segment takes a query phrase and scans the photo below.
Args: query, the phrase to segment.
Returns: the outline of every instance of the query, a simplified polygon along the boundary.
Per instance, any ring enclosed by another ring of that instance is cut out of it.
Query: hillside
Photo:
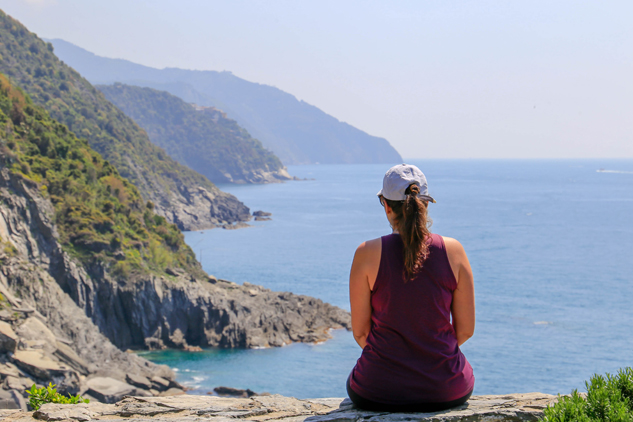
[[[177,227],[154,213],[152,204],[142,200],[136,187],[120,176],[114,167],[65,126],[56,121],[0,74],[0,232],[1,250],[8,258],[20,258],[35,269],[25,272],[36,277],[37,271],[46,271],[113,343],[122,348],[149,348],[201,346],[242,347],[280,346],[293,341],[318,341],[328,337],[327,329],[349,325],[349,314],[317,299],[285,293],[272,292],[255,285],[241,286],[207,276],[202,270]],[[7,273],[13,277],[26,268],[16,261]]]
[[[120,176],[117,170],[88,144],[50,116],[4,76],[0,74],[0,341],[0,372],[5,382],[0,394],[3,406],[9,403],[24,408],[25,387],[54,382],[63,393],[87,392],[94,399],[111,403],[127,394],[141,396],[183,394],[183,389],[174,380],[173,371],[121,350],[136,348],[248,347],[280,346],[295,341],[315,342],[326,339],[330,328],[350,327],[349,313],[313,298],[270,291],[255,285],[240,286],[205,275],[179,230],[153,211],[151,202],[143,201],[136,187]]]
[[[183,229],[193,230],[250,219],[249,210],[233,196],[222,192],[203,176],[173,160],[165,151],[151,143],[146,133],[130,118],[112,104],[82,76],[55,56],[52,45],[44,42],[18,22],[0,11],[0,71],[29,94],[34,102],[44,107],[57,120],[64,123],[73,132],[83,138],[126,178],[138,187],[143,198],[154,202],[156,212]]]
[[[63,40],[51,40],[59,57],[79,71],[93,83],[108,84],[119,82],[149,87],[170,92],[188,102],[220,108],[281,159],[284,164],[330,163],[401,163],[402,159],[395,149],[385,139],[372,136],[337,119],[281,90],[270,86],[249,82],[235,76],[229,72],[197,71],[169,68],[160,70],[140,65],[125,60],[102,58]]]
[[[223,112],[214,108],[194,106],[167,92],[116,83],[112,85],[100,85],[96,86],[107,98],[146,131],[151,141],[166,151],[172,158],[205,176],[210,180],[217,183],[264,183],[290,179],[281,162],[274,154],[264,148],[260,142],[252,137],[233,120],[227,118]]]
[[[79,139],[65,126],[53,120],[45,111],[38,107],[18,89],[13,87],[4,75],[0,75],[0,131],[3,135],[0,147],[0,157],[4,159],[2,164],[21,177],[38,185],[41,194],[51,200],[55,210],[55,220],[62,246],[71,254],[87,265],[98,263],[105,266],[111,273],[122,278],[128,278],[149,271],[163,273],[167,267],[177,267],[201,275],[201,270],[192,251],[184,242],[184,237],[177,227],[154,213],[152,203],[143,201],[137,188],[119,175],[118,171],[89,146],[85,140]]]

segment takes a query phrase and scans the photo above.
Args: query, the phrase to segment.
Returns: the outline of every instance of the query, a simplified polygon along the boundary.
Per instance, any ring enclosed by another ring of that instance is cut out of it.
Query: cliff
[[[142,390],[148,395],[181,392],[169,370],[117,349],[204,346],[233,347],[257,347],[280,346],[295,341],[313,342],[327,339],[329,328],[350,328],[349,313],[313,298],[285,293],[276,293],[254,285],[242,285],[215,279],[204,274],[178,228],[153,212],[151,203],[145,203],[136,189],[83,140],[79,139],[0,74],[0,321],[0,364],[0,376],[10,377],[3,387],[14,395],[0,400],[20,401],[26,386],[53,381],[70,393],[89,388],[93,396],[105,401],[114,400],[105,393],[113,389],[133,395]]]
[[[156,212],[185,230],[203,229],[250,219],[249,209],[231,195],[222,192],[205,177],[173,160],[165,151],[151,143],[146,133],[130,118],[105,99],[103,95],[78,73],[54,55],[52,45],[44,42],[18,22],[0,11],[0,72],[8,76],[11,81],[23,89],[35,103],[45,108],[53,117],[79,136],[88,140],[91,146],[115,167],[121,175],[137,186],[144,198],[154,203]]]
[[[62,40],[51,40],[59,57],[79,71],[93,83],[108,84],[119,82],[167,91],[181,98],[187,102],[216,107],[223,110],[276,155],[286,164],[328,163],[332,164],[369,163],[402,163],[402,158],[386,139],[370,135],[325,113],[321,110],[277,88],[244,80],[229,72],[199,71],[170,68],[160,70],[140,65],[124,60],[100,57]]]
[[[174,159],[203,175],[213,182],[220,183],[262,183],[277,182],[291,179],[280,160],[234,121],[230,119],[221,111],[211,107],[203,107],[190,104],[164,91],[120,84],[96,86],[109,100],[129,116],[145,130],[153,143],[162,148]]]
[[[555,396],[537,393],[496,396],[473,396],[467,404],[446,411],[431,413],[392,413],[363,411],[355,408],[348,399],[338,398],[307,399],[303,400],[276,395],[270,396],[257,396],[247,399],[241,399],[199,396],[160,397],[156,398],[129,397],[116,404],[105,405],[96,403],[71,405],[45,404],[38,412],[3,411],[5,422],[31,422],[35,420],[54,421],[66,420],[85,421],[118,420],[131,418],[136,421],[194,421],[203,419],[213,422],[223,422],[237,418],[248,421],[336,422],[357,422],[361,421],[380,422],[421,421],[446,422],[505,421],[511,422],[536,421],[543,416],[543,409],[557,400]]]

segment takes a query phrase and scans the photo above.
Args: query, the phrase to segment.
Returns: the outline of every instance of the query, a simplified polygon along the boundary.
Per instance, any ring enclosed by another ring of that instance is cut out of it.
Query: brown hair
[[[383,198],[395,214],[395,225],[394,229],[398,231],[404,244],[405,281],[412,278],[419,269],[428,256],[429,252],[429,247],[427,240],[430,235],[430,229],[431,221],[428,217],[427,203],[416,196],[421,192],[416,184],[411,184],[405,191],[406,196],[404,201],[394,201]]]

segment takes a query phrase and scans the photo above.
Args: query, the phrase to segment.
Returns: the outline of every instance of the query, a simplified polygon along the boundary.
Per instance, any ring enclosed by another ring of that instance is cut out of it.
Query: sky
[[[385,138],[406,158],[633,158],[633,2],[568,0],[492,1],[414,0],[410,1],[334,0],[303,1],[253,0],[0,0],[0,8],[43,38],[61,38],[101,56],[125,59],[148,66],[227,71],[247,80],[275,86],[368,133]]]

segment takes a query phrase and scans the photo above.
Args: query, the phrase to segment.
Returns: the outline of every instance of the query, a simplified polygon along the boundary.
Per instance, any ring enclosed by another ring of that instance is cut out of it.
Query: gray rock
[[[125,396],[132,395],[138,391],[132,386],[128,384],[109,377],[95,377],[87,381],[88,388],[87,393],[103,403],[114,403],[121,400]]]
[[[148,390],[152,389],[152,385],[151,381],[147,378],[143,376],[132,374],[126,374],[126,382],[131,385],[140,388],[147,390]]]
[[[170,385],[170,381],[158,376],[155,376],[151,378],[152,388],[159,391],[164,391],[168,389]]]
[[[45,341],[55,347],[57,340],[56,336],[52,332],[42,321],[35,317],[28,317],[17,329],[17,333],[23,338],[29,340],[40,340]]]
[[[20,410],[25,411],[27,410],[27,405],[23,395],[14,390],[11,390],[10,393],[14,402],[18,407]]]
[[[201,418],[215,422],[227,422],[236,418],[252,421],[287,422],[402,422],[409,421],[458,422],[489,421],[535,421],[543,415],[543,409],[556,401],[557,397],[538,393],[497,396],[473,396],[466,405],[444,411],[431,413],[400,413],[372,412],[356,409],[348,399],[332,398],[299,400],[295,398],[276,395],[247,398],[227,398],[212,396],[185,395],[166,397],[129,397],[116,404],[104,404],[96,403],[73,405],[45,405],[32,416],[40,419],[52,421],[73,419],[85,421],[90,420],[118,420],[130,418],[138,422],[143,421],[197,421]],[[27,422],[32,420],[30,413],[20,413],[11,418],[16,421]]]
[[[26,389],[30,389],[35,382],[28,378],[20,378],[12,376],[7,376],[3,383],[3,388],[6,390],[15,390],[19,392],[23,394]]]
[[[10,325],[4,321],[0,321],[0,352],[13,352],[16,350],[18,339],[18,337]]]
[[[91,372],[88,364],[73,351],[71,347],[59,341],[56,341],[56,349],[54,355],[74,369],[83,375],[87,375]]]
[[[8,322],[12,322],[16,320],[16,318],[14,314],[5,309],[1,310],[0,311],[0,320]]]
[[[214,392],[220,396],[239,397],[243,397],[245,398],[255,396],[258,394],[249,389],[240,389],[229,387],[220,386],[213,389]]]
[[[252,215],[255,217],[268,217],[272,216],[272,213],[268,212],[263,212],[265,211],[257,210],[259,211],[254,211]]]
[[[15,400],[13,392],[0,389],[0,409],[21,409],[20,404]]]
[[[19,350],[14,353],[11,359],[16,365],[26,372],[34,377],[44,381],[50,380],[54,377],[63,377],[72,371],[70,368],[53,360],[42,351],[36,350]]]
[[[48,403],[43,405],[42,405],[38,411],[33,412],[33,418],[46,421],[60,421],[73,420],[85,422],[92,420],[92,418],[97,416],[99,414],[84,404],[54,404]]]
[[[3,380],[4,379],[9,376],[16,377],[16,378],[20,377],[20,372],[19,370],[14,364],[10,363],[3,363],[5,364],[0,364],[0,376]]]

